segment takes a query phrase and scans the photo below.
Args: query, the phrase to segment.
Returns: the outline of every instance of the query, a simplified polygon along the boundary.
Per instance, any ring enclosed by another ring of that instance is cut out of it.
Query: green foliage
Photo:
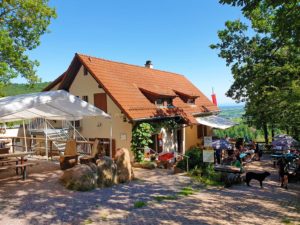
[[[248,124],[264,131],[265,140],[268,141],[268,129],[283,128],[285,129],[297,138],[299,138],[300,112],[299,100],[300,74],[300,58],[299,37],[299,32],[300,28],[299,19],[299,0],[283,1],[272,1],[264,0],[260,1],[240,0],[221,0],[220,2],[224,4],[230,4],[234,6],[242,6],[243,13],[251,22],[254,35],[249,35],[248,27],[239,20],[233,21],[227,21],[225,24],[226,28],[218,32],[220,43],[211,45],[211,49],[219,49],[218,55],[226,61],[226,65],[231,67],[231,71],[233,75],[234,82],[226,94],[238,102],[245,102],[245,118]]]
[[[280,221],[284,224],[291,224],[292,223],[291,219],[287,218],[287,217],[284,218]]]
[[[275,0],[277,1],[263,0],[258,1],[256,0],[218,0],[222,4],[228,4],[233,6],[242,7],[243,15],[251,21],[253,27],[257,32],[261,33],[270,34],[275,40],[284,44],[291,43],[299,46],[300,28],[299,30],[300,13],[299,15],[300,7],[300,0]]]
[[[134,208],[141,208],[145,206],[147,206],[147,202],[140,201],[136,201],[135,203],[134,201]]]
[[[151,124],[153,127],[156,133],[160,132],[161,128],[165,128],[166,130],[170,132],[174,130],[178,130],[176,129],[180,128],[180,124],[176,122],[177,121],[173,118],[169,118],[171,119],[165,119],[161,121],[156,122],[152,122]]]
[[[185,154],[188,158],[188,167],[190,171],[196,167],[201,167],[203,164],[203,158],[202,149],[201,149],[197,147],[193,147],[187,151],[186,152]],[[186,171],[187,169],[187,161],[185,156],[184,159],[178,162],[177,167],[181,169]]]
[[[154,129],[152,125],[148,123],[140,123],[133,127],[132,134],[131,148],[134,153],[135,159],[136,162],[140,162],[144,160],[144,148],[150,146],[148,145],[152,143],[151,137],[154,131]]]
[[[161,202],[165,200],[175,200],[179,198],[175,195],[167,195],[163,196],[161,195],[157,195],[159,196],[154,196],[154,199],[159,202]]]
[[[41,82],[43,83],[38,83],[32,86],[33,85],[23,84],[9,84],[1,89],[0,94],[0,96],[12,96],[22,94],[33,93],[42,91],[50,82]]]
[[[31,84],[38,82],[39,79],[34,68],[40,64],[36,61],[30,60],[26,52],[35,49],[40,43],[40,37],[47,32],[47,28],[50,23],[51,19],[56,17],[55,9],[48,6],[48,0],[14,0],[12,1],[0,1],[0,88],[8,84],[10,80],[18,76],[19,74],[27,80]]]
[[[195,193],[195,190],[193,188],[189,187],[185,187],[183,188],[177,193],[178,195],[187,196],[191,195]]]
[[[163,121],[160,123],[160,127],[162,127],[171,132],[171,131],[176,130],[181,126],[174,120],[176,119],[170,118],[172,119],[167,119]]]
[[[209,163],[210,164],[206,163],[201,167],[196,167],[189,172],[189,175],[196,181],[206,185],[213,186],[217,186],[224,185],[222,181],[221,183],[221,173],[214,170],[214,165]]]

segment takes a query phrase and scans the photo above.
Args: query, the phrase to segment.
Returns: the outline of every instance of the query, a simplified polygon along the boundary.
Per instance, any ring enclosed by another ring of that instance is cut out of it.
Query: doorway
[[[177,149],[178,153],[181,153],[182,155],[183,151],[183,129],[178,129],[177,132]]]

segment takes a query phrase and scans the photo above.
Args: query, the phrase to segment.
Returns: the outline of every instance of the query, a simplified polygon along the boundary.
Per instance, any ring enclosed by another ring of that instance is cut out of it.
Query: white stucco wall
[[[163,132],[163,151],[166,152],[172,152],[177,150],[176,133],[175,131],[169,132],[171,131],[168,131],[164,128],[162,128],[161,131],[162,134]]]

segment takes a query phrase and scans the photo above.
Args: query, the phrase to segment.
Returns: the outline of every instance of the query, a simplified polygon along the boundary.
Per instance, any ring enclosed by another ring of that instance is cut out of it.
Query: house
[[[87,138],[109,138],[112,126],[112,135],[114,143],[113,152],[116,148],[125,147],[130,149],[131,143],[132,130],[135,125],[142,122],[151,122],[158,123],[172,119],[179,124],[178,129],[169,131],[163,127],[152,137],[153,141],[152,148],[159,152],[166,151],[177,151],[183,153],[191,147],[197,145],[203,144],[203,136],[212,135],[212,127],[205,123],[199,124],[199,118],[215,115],[219,112],[218,107],[211,102],[204,94],[185,77],[179,74],[154,69],[151,61],[147,61],[145,66],[139,66],[107,60],[76,53],[70,65],[66,71],[48,86],[43,90],[46,91],[62,89],[67,91],[98,107],[112,116],[111,122],[101,118],[84,119],[76,123],[76,124],[83,136]]]

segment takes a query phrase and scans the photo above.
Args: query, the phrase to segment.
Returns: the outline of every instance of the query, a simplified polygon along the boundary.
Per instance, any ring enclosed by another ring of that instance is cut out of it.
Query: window
[[[187,100],[187,104],[189,104],[194,105],[195,103],[195,99],[191,98],[188,98]]]
[[[88,96],[82,96],[82,100],[88,102]]]
[[[207,128],[206,130],[207,127],[203,125],[198,125],[197,128],[197,134],[198,138],[203,138],[201,137],[207,136]]]
[[[163,107],[164,106],[164,102],[163,99],[157,99],[156,101],[155,99],[155,104],[160,107]]]
[[[160,107],[164,107],[171,108],[173,107],[173,103],[172,98],[158,98],[160,99],[156,99],[155,102],[156,106]]]
[[[80,121],[81,120],[75,120],[77,121],[71,121],[72,126],[75,126],[75,128],[79,128],[81,126]],[[74,123],[75,122],[75,125]]]
[[[84,76],[87,76],[88,75],[88,71],[86,67],[84,67]]]

